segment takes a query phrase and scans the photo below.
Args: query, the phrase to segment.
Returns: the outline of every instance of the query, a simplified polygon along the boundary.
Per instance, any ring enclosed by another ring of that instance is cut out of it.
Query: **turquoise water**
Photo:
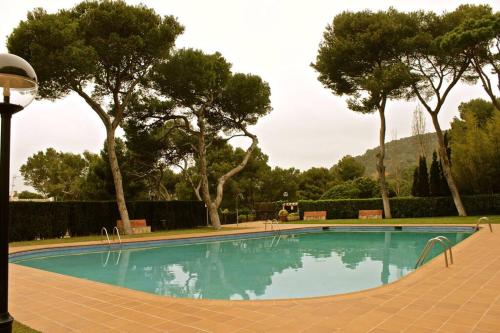
[[[184,245],[167,245],[150,248],[124,249],[120,251],[111,251],[51,256],[15,261],[17,264],[160,295],[189,298],[218,299],[272,299],[323,296],[356,291],[379,286],[396,280],[414,270],[416,261],[426,243],[430,238],[440,235],[448,237],[455,244],[468,237],[471,233],[453,232],[328,232],[324,232],[246,239],[218,241]],[[436,247],[432,258],[442,251]]]

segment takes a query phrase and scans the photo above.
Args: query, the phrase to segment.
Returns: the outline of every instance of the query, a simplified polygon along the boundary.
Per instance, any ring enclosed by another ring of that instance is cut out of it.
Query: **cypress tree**
[[[412,196],[417,197],[419,196],[419,167],[417,166],[414,171],[413,178],[413,182],[411,192]]]
[[[440,160],[439,164],[439,168],[440,186],[440,196],[450,196],[450,194],[451,194],[449,189],[448,184],[444,175],[442,165]]]
[[[437,196],[441,196],[441,185],[442,179],[441,175],[442,171],[440,167],[440,162],[438,162],[437,155],[436,151],[434,151],[432,157],[432,161],[430,169],[429,182],[429,188],[430,196],[436,197]]]
[[[419,182],[418,180],[419,187],[419,194],[418,196],[424,197],[428,197],[429,195],[429,177],[427,169],[426,157],[421,155],[419,163],[419,176],[418,174]]]
[[[451,148],[450,144],[451,138],[451,134],[449,130],[446,130],[444,134],[444,141],[446,149],[447,156],[450,162],[450,166],[452,162],[451,157]]]

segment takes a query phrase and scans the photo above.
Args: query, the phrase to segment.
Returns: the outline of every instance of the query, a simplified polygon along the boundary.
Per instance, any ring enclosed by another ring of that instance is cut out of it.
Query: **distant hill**
[[[386,143],[386,156],[385,161],[386,171],[388,175],[392,174],[399,163],[400,170],[403,170],[409,167],[416,167],[420,149],[420,143],[415,135]],[[365,175],[370,176],[376,176],[376,166],[378,147],[366,151],[363,155],[354,157],[354,158],[365,166]],[[437,141],[435,133],[427,133],[423,135],[425,156],[427,157],[427,161],[430,165],[433,151],[437,149]]]

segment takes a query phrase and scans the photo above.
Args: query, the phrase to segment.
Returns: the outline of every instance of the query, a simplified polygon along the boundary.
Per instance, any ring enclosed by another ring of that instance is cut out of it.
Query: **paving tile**
[[[441,259],[437,258],[401,280],[379,288],[357,293],[312,299],[268,301],[225,301],[178,299],[153,295],[11,264],[11,311],[15,317],[27,325],[44,332],[173,332],[177,333],[206,332],[257,332],[304,332],[308,333],[335,332],[366,332],[377,333],[400,332],[417,333],[438,332],[472,332],[485,333],[500,332],[500,233],[491,233],[483,229],[458,245],[454,252],[456,263],[448,269],[444,268]],[[257,222],[249,230],[261,230]]]

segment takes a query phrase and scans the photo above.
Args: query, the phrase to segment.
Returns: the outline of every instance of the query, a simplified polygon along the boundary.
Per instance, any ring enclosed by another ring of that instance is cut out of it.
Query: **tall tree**
[[[336,94],[350,96],[348,103],[349,108],[354,111],[364,113],[378,112],[380,118],[379,151],[377,158],[377,169],[385,217],[392,218],[384,165],[386,125],[385,113],[387,100],[404,97],[405,89],[410,83],[410,77],[402,64],[397,61],[405,40],[413,35],[414,31],[408,16],[391,9],[386,12],[376,12],[364,11],[355,13],[349,12],[343,12],[335,17],[332,24],[327,26],[318,53],[316,61],[312,66],[319,72],[319,81]]]
[[[460,216],[466,216],[466,211],[461,199],[459,191],[452,174],[450,161],[446,149],[443,131],[439,122],[438,115],[451,91],[461,79],[470,81],[470,77],[464,74],[469,69],[470,59],[457,49],[442,47],[441,41],[444,36],[466,20],[481,12],[467,6],[461,6],[454,11],[440,15],[420,12],[407,15],[413,17],[418,24],[414,37],[406,42],[406,51],[402,57],[415,79],[412,85],[412,93],[420,102],[425,109],[430,115],[436,132],[439,148],[438,152],[443,165],[443,171],[445,176],[457,210]]]
[[[345,181],[352,180],[359,177],[363,176],[365,172],[365,168],[363,164],[357,161],[356,159],[349,155],[347,155],[340,159],[338,163],[332,167],[332,174],[336,177],[338,181]]]
[[[40,86],[39,93],[40,97],[54,100],[65,96],[72,92],[78,94],[100,118],[106,129],[109,161],[113,178],[119,212],[127,233],[131,231],[123,189],[122,177],[115,150],[115,133],[128,111],[128,107],[133,96],[138,90],[142,80],[148,75],[154,65],[167,58],[176,38],[184,29],[172,16],[161,17],[152,10],[142,5],[131,6],[122,1],[85,1],[69,10],[61,10],[54,14],[49,14],[41,9],[36,9],[28,14],[27,20],[20,23],[8,38],[8,52],[19,55],[31,63],[37,72]]]
[[[301,173],[300,178],[300,185],[299,195],[300,199],[304,200],[318,200],[323,194],[327,190],[331,187],[336,183],[334,176],[327,168],[313,167]],[[363,169],[364,172],[364,166]]]
[[[434,150],[432,157],[432,161],[429,174],[429,188],[430,196],[435,197],[440,196],[442,195],[441,190],[441,175],[439,163],[437,156],[437,154]]]
[[[441,40],[441,47],[450,49],[452,48],[457,50],[470,59],[472,67],[495,108],[500,111],[500,11],[494,14],[489,6],[485,5],[479,6],[464,5],[463,7],[477,12],[468,19],[464,20],[461,24],[445,35]],[[496,88],[494,82],[489,73],[495,77],[497,81]]]
[[[285,168],[276,167],[262,175],[263,181],[261,194],[263,201],[278,201],[283,199],[283,192],[288,192],[288,200],[295,201],[299,199],[299,188],[301,180],[300,174],[300,170],[293,168],[283,169]]]
[[[427,142],[425,134],[426,132],[426,123],[425,119],[424,114],[419,104],[415,109],[413,113],[412,124],[412,135],[416,137],[419,145],[419,156],[426,156],[427,148]]]
[[[81,199],[81,187],[83,179],[86,177],[93,155],[93,154],[86,152],[83,157],[78,154],[59,152],[52,148],[48,148],[45,152],[41,151],[28,158],[27,162],[21,166],[20,171],[24,178],[26,185],[32,186],[35,190],[47,197],[55,198],[55,200],[76,200]]]
[[[429,176],[427,167],[426,156],[420,156],[419,161],[419,165],[415,169],[413,177],[412,195],[416,197],[425,197],[429,196],[430,192],[429,187]]]
[[[424,197],[430,196],[429,195],[429,177],[426,158],[425,156],[421,156],[419,162],[419,196]]]
[[[459,106],[460,114],[460,118],[455,118],[453,122],[451,131],[452,135],[451,143],[453,155],[453,164],[452,169],[456,178],[458,183],[463,187],[465,191],[471,194],[487,193],[487,194],[500,192],[500,183],[498,180],[500,177],[500,138],[498,134],[500,131],[500,111],[495,108],[492,103],[489,103],[483,100],[472,100],[467,103],[463,103]]]
[[[418,197],[420,196],[419,193],[420,186],[419,181],[420,181],[419,172],[419,168],[418,166],[414,169],[413,176],[413,181],[411,191],[411,195],[414,197]]]
[[[439,162],[440,186],[440,195],[443,196],[449,196],[450,194],[450,192],[446,178],[444,175],[441,159]]]
[[[127,154],[127,162],[132,162],[133,166],[131,178],[137,180],[142,179],[148,189],[148,198],[154,200],[172,200],[175,196],[175,184],[179,179],[179,175],[174,174],[170,168],[178,164],[182,159],[186,157],[186,148],[189,142],[182,142],[175,128],[173,123],[169,122],[155,126],[143,126],[138,118],[142,117],[145,110],[135,110],[127,120],[125,127]],[[139,113],[140,117],[136,117]]]
[[[90,154],[88,171],[85,178],[81,185],[82,197],[83,200],[112,200],[115,196],[113,176],[109,164],[109,157],[108,146],[105,141],[103,147],[99,155],[95,154]],[[132,157],[131,151],[127,147],[123,139],[117,138],[115,145],[115,151],[123,179],[123,191],[125,196],[131,200],[144,200],[148,198],[147,194],[146,183],[144,178],[137,176],[141,166],[136,164],[136,159]]]
[[[224,187],[227,181],[244,169],[252,153],[257,146],[258,140],[256,136],[248,130],[248,126],[255,124],[259,118],[271,111],[270,100],[270,88],[260,77],[250,74],[232,73],[230,69],[231,65],[218,53],[212,54],[205,54],[200,50],[184,49],[175,53],[168,62],[160,64],[156,69],[154,77],[154,86],[161,97],[172,102],[173,107],[164,109],[157,118],[174,119],[179,122],[178,128],[191,138],[192,148],[198,161],[198,172],[200,180],[200,194],[208,209],[211,222],[214,228],[220,228],[220,221],[218,211],[223,198]],[[240,162],[228,171],[218,177],[215,190],[210,189],[209,178],[210,166],[207,162],[207,150],[214,141],[221,140],[219,134],[225,134],[222,140],[227,141],[235,137],[244,137],[250,139],[251,143]]]

